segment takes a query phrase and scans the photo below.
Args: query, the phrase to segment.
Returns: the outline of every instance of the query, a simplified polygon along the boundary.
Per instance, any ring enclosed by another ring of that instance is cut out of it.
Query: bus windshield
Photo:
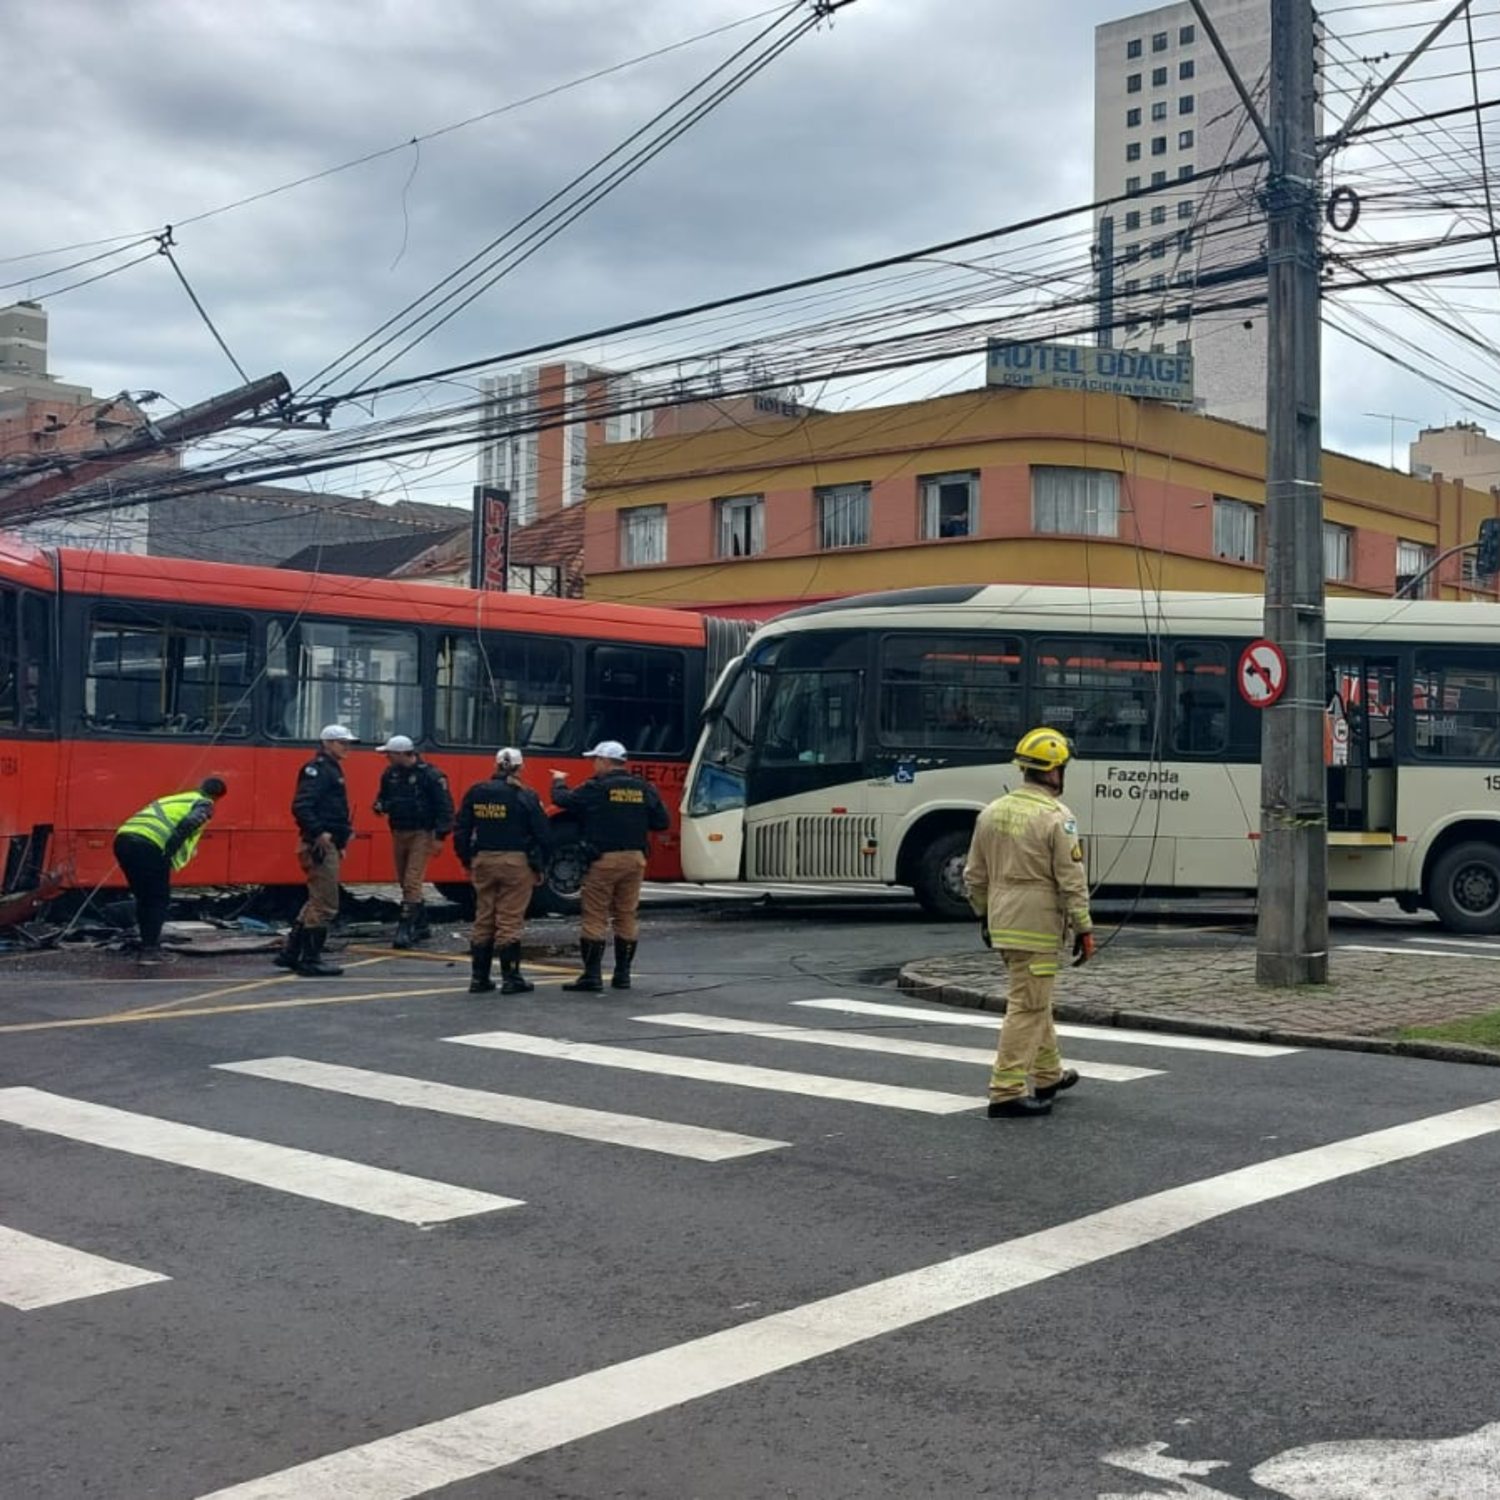
[[[746,778],[765,667],[741,658],[730,666],[704,711],[703,740],[699,756],[699,764],[689,798],[689,816],[701,817],[745,807]]]

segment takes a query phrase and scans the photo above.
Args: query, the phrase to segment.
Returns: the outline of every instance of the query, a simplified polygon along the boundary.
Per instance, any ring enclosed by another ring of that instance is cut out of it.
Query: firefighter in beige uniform
[[[1072,930],[1075,963],[1087,962],[1094,950],[1084,858],[1072,812],[1059,800],[1070,750],[1062,734],[1046,728],[1030,731],[1018,744],[1014,761],[1024,774],[1024,785],[993,802],[978,817],[964,873],[971,904],[980,919],[983,942],[999,951],[1008,968],[1009,984],[1005,1016],[989,1089],[991,1118],[1049,1114],[1054,1096],[1078,1082],[1077,1071],[1063,1068],[1052,1013],[1053,987]],[[1028,1077],[1035,1091],[1027,1095]]]

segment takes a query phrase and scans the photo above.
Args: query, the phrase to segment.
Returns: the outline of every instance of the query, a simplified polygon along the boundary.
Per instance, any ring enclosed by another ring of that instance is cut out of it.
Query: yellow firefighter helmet
[[[1023,736],[1017,745],[1014,758],[1015,764],[1022,769],[1046,771],[1060,770],[1071,759],[1071,749],[1066,738],[1055,729],[1043,727],[1034,729]]]

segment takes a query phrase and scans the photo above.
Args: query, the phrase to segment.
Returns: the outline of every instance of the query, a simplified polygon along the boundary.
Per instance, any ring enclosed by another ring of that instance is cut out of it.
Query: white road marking
[[[1411,943],[1467,949],[1487,950],[1492,953],[1500,953],[1500,944],[1492,939],[1454,939],[1435,936],[1425,937],[1409,939]]]
[[[1500,1131],[1500,1101],[1493,1101],[1258,1163],[1117,1205],[1082,1218],[878,1281],[331,1454],[255,1480],[213,1492],[199,1500],[409,1500],[641,1419],[1146,1246],[1242,1209]]]
[[[1414,946],[1384,946],[1349,944],[1341,944],[1338,951],[1351,951],[1412,957],[1427,957],[1453,960],[1466,959],[1491,962],[1500,962],[1500,950],[1488,955],[1469,951],[1461,952],[1449,952]]]
[[[310,1087],[433,1112],[642,1149],[709,1163],[733,1159],[784,1147],[789,1143],[647,1118],[578,1107],[292,1057],[275,1057],[214,1065],[221,1070]]]
[[[449,1042],[552,1059],[587,1063],[632,1071],[935,1114],[949,1114],[982,1107],[984,1099],[929,1090],[771,1069],[692,1057],[652,1053],[629,1048],[579,1043],[520,1033],[492,1032],[444,1038]]]
[[[1181,1050],[1202,1051],[1249,1057],[1265,1058],[1291,1055],[1301,1050],[1295,1047],[1110,1027],[1068,1024],[1058,1024],[1056,1028],[1060,1036],[1081,1040],[1094,1040]],[[822,998],[792,1002],[800,1006],[852,1014],[880,1016],[892,1019],[912,1019],[944,1025],[981,1027],[997,1031],[1002,1019],[998,1014],[946,1009],[938,1010],[840,998]]]
[[[21,1310],[31,1310],[121,1290],[169,1280],[166,1276],[0,1226],[0,1303]]]
[[[428,1224],[520,1205],[518,1201],[314,1153],[227,1134],[27,1088],[0,1089],[0,1121],[129,1154],[191,1168],[411,1224]]]
[[[826,1030],[683,1013],[670,1013],[635,1016],[636,1021],[664,1026],[703,1031],[766,1037],[772,1039],[925,1059],[966,1063],[990,1068],[994,1061],[994,1049],[973,1048],[862,1034],[851,1030]],[[1161,1070],[1106,1063],[1078,1062],[1071,1063],[1081,1076],[1109,1082],[1128,1082],[1161,1075]]]

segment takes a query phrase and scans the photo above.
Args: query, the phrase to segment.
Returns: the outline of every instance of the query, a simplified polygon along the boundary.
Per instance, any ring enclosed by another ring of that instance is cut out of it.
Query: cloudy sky
[[[239,381],[164,260],[156,256],[83,287],[69,286],[149,252],[128,239],[175,224],[179,264],[248,373],[284,370],[296,386],[386,320],[691,85],[768,20],[735,29],[410,146],[403,143],[745,17],[765,4],[740,0],[260,0],[253,7],[198,0],[0,0],[7,36],[26,39],[7,74],[8,169],[0,299],[38,296],[51,310],[52,373],[105,391],[153,389],[184,405]],[[679,305],[909,249],[1092,198],[1092,28],[1140,8],[1123,0],[861,0],[796,46],[549,247],[405,357],[392,373],[411,374]],[[1473,414],[1452,397],[1334,338],[1329,341],[1328,445],[1386,460],[1392,413],[1431,424]],[[1444,4],[1330,6],[1329,25],[1348,41],[1342,84],[1352,88]],[[1436,55],[1387,117],[1471,100],[1466,51]],[[1494,277],[1442,290],[1486,338],[1497,334]],[[1484,94],[1494,93],[1500,20],[1494,0],[1475,0]],[[1471,372],[1494,371],[1486,356],[1417,324],[1407,330]],[[213,210],[388,147],[381,157],[221,213]],[[1473,123],[1431,146],[1431,160],[1460,171]],[[420,498],[461,500],[468,469],[431,479]],[[373,466],[338,487],[386,488]],[[1372,293],[1363,312],[1385,319]]]

